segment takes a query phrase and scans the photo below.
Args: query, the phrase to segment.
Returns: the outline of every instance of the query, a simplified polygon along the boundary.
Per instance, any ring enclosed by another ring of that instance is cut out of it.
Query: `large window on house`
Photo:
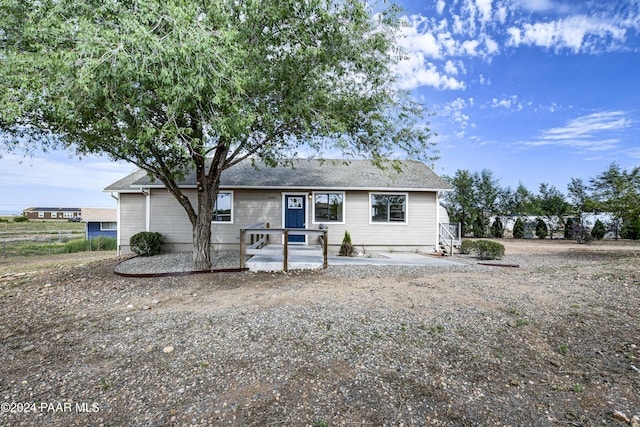
[[[318,192],[313,194],[314,206],[314,223],[324,223],[329,222],[340,223],[344,222],[344,193],[322,193]]]
[[[371,213],[371,223],[407,223],[407,194],[370,193]]]
[[[100,230],[103,231],[116,231],[117,229],[117,222],[100,222]]]
[[[213,222],[226,222],[233,223],[233,192],[220,191],[218,194],[217,199],[214,205]]]

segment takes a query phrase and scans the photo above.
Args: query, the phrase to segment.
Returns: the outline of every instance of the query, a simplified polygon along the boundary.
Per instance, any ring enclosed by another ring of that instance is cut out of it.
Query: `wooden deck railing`
[[[269,236],[274,235],[283,235],[284,244],[283,247],[283,271],[288,271],[289,244],[288,239],[289,235],[319,236],[319,240],[323,255],[323,268],[328,268],[328,229],[304,229],[282,228],[270,228],[268,224],[261,223],[240,229],[240,268],[245,269],[246,255],[258,255],[263,248],[269,243]],[[247,246],[247,235],[249,236],[250,242]]]

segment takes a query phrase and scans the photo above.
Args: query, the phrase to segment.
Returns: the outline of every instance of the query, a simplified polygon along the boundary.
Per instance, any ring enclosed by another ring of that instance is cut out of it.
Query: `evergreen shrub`
[[[140,232],[130,237],[130,242],[131,250],[138,255],[143,256],[152,256],[160,254],[162,244],[164,237],[161,233],[155,232]]]
[[[518,217],[514,225],[513,232],[513,237],[516,239],[523,239],[524,237],[525,230],[524,223],[520,217]]]
[[[591,231],[591,236],[597,240],[601,240],[604,236],[606,232],[606,230],[604,225],[598,218],[595,223],[593,228]]]
[[[347,230],[345,232],[339,252],[340,257],[341,256],[353,256],[353,247],[350,234]]]

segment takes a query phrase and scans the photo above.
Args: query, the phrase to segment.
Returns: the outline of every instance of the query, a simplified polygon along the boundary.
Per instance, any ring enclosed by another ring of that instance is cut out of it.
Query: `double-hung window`
[[[344,193],[326,193],[318,192],[313,194],[314,206],[314,223],[344,223]]]
[[[213,222],[224,222],[233,223],[233,192],[224,191],[220,191],[218,194],[217,199],[214,205],[213,218]]]
[[[407,194],[372,193],[370,194],[371,214],[371,223],[407,223]]]

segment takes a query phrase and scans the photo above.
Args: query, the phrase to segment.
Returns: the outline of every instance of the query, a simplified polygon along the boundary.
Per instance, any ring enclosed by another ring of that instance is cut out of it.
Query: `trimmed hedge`
[[[130,237],[130,242],[131,250],[138,255],[143,256],[152,256],[160,254],[162,244],[164,237],[161,233],[155,232],[140,232]]]

